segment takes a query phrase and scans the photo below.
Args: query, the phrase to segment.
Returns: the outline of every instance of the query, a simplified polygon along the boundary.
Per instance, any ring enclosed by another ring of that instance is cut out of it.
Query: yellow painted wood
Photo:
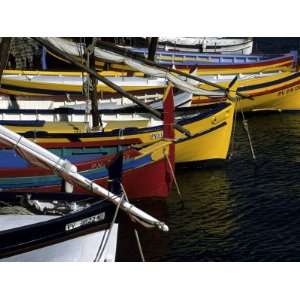
[[[234,108],[235,105],[232,102],[229,106],[211,116],[184,126],[187,129],[194,135],[197,135],[194,138],[188,139],[181,133],[175,130],[175,134],[176,138],[183,138],[181,142],[176,143],[175,150],[175,159],[177,163],[182,163],[207,160],[212,159],[226,159],[227,157],[230,144],[233,120]],[[127,138],[138,138],[145,144],[149,144],[162,139],[162,131],[151,131],[145,133],[123,136],[105,137],[100,137],[83,138],[80,140],[86,142],[105,141],[115,141]],[[36,128],[36,130],[56,132],[75,132],[79,126],[77,123],[73,123],[65,128],[64,123],[58,123],[57,126],[61,126],[61,129],[50,126],[47,122],[44,127]],[[37,143],[69,142],[69,140],[64,138],[37,138],[33,140]],[[19,128],[10,126],[10,129],[18,132]],[[130,122],[126,122],[126,127],[132,127]],[[27,131],[32,131],[34,128],[27,128]],[[20,129],[25,132],[25,126]],[[219,125],[225,125],[219,128],[218,127]],[[81,126],[79,130],[83,130]]]
[[[265,87],[253,89],[241,93],[253,97],[253,100],[249,99],[241,99],[237,102],[236,107],[237,111],[269,110],[267,109],[288,110],[300,110],[300,90],[299,77],[291,80],[287,80],[281,83],[275,83]],[[283,79],[294,73],[288,72],[284,72],[279,74],[261,78],[251,78],[237,81],[238,87],[244,87],[251,86],[263,83],[271,83],[279,79]],[[198,97],[193,97],[193,105],[207,105],[208,98],[206,97],[196,96]],[[222,86],[227,87],[230,81],[221,83]],[[210,90],[215,89],[211,87],[205,86],[204,87]],[[288,85],[294,85],[291,87]]]

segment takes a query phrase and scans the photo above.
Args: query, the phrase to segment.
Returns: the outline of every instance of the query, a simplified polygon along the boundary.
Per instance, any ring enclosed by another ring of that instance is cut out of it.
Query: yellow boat
[[[88,143],[101,146],[124,145],[135,144],[139,143],[146,144],[152,143],[162,138],[162,130],[163,126],[161,121],[150,118],[147,126],[143,127],[146,124],[133,124],[129,121],[119,127],[115,123],[107,126],[113,129],[106,129],[102,132],[87,132],[84,123],[48,123],[40,121],[36,122],[28,122],[24,121],[16,122],[8,122],[2,124],[7,126],[12,130],[34,140],[36,143],[49,145],[60,144],[61,146],[79,143]],[[189,130],[192,136],[188,137],[176,130],[175,155],[175,159],[176,163],[192,163],[197,161],[214,160],[223,160],[227,158],[231,138],[234,110],[234,103],[227,101],[204,108],[201,112],[194,111],[179,118],[177,122],[182,126]]]
[[[283,72],[279,74],[261,78],[253,78],[236,81],[237,91],[243,94],[251,97],[251,99],[245,99],[237,98],[238,102],[235,109],[239,110],[248,111],[272,109],[281,110],[300,110],[300,73]],[[226,99],[221,99],[202,97],[193,97],[192,105],[204,105],[224,100]],[[220,85],[226,88],[230,82],[221,82]],[[214,88],[206,86],[207,89],[214,89]]]
[[[269,104],[264,106],[263,109],[272,110],[277,110],[281,111],[286,110],[300,110],[300,73],[296,72],[277,80],[272,80],[256,86],[250,86],[243,89],[254,98],[254,100],[260,101],[264,100],[269,102]]]
[[[62,72],[40,71],[31,71],[5,70],[1,80],[0,93],[5,94],[19,96],[59,96],[66,95],[82,97],[85,94],[84,91],[86,87],[87,74],[79,72]],[[140,76],[128,77],[126,72],[103,71],[98,73],[107,78],[119,86],[126,91],[137,94],[151,92],[162,92],[168,83],[164,78],[144,78]],[[101,98],[109,96],[117,93],[113,89],[103,83],[98,81],[97,88],[97,92]]]

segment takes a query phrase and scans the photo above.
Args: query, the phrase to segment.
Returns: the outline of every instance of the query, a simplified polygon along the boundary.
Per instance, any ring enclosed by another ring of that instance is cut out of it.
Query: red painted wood
[[[172,183],[172,178],[170,178],[168,172],[166,172],[168,165],[166,159],[164,159],[139,168],[130,170],[123,173],[122,180],[124,186],[128,196],[131,199],[140,199],[156,197],[159,198],[163,198],[167,197],[171,189]],[[16,189],[19,191],[52,192],[61,192],[61,185],[55,185],[53,186],[45,186],[36,188],[28,189]],[[103,178],[101,179],[93,181],[102,186],[107,188],[108,185],[107,178]],[[76,186],[73,192],[86,193],[86,191],[80,187]]]
[[[30,166],[26,168],[0,168],[0,177],[23,177],[25,176],[30,177],[48,175],[52,175],[54,171],[47,169],[42,168],[34,166]],[[112,160],[115,156],[115,154],[110,154],[112,155],[107,155],[103,156],[98,159],[77,163],[75,164],[78,171],[83,171],[97,168],[106,167]],[[141,153],[137,150],[132,148],[125,151],[123,155],[124,160],[138,156]]]

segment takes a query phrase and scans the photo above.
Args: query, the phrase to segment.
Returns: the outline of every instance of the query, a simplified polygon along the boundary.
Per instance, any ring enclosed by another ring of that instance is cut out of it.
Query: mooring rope
[[[245,132],[246,131],[250,147],[253,159],[254,160],[256,160],[256,156],[254,150],[250,133],[247,119],[245,117],[242,107],[241,108],[241,112],[243,120],[242,121]]]
[[[256,160],[256,156],[255,154],[253,145],[250,133],[249,128],[248,122],[244,114],[242,106],[240,106],[240,110],[242,117],[242,121],[244,129],[246,132],[248,140],[252,155],[253,160]],[[240,97],[236,97],[235,100],[235,107],[233,125],[232,134],[232,138],[230,158],[234,157],[233,156],[234,146],[235,140],[234,142],[236,129],[237,117],[237,113],[240,103],[241,99]]]
[[[181,199],[182,199],[182,195],[177,181],[173,168],[168,155],[167,156],[165,152],[164,151],[164,156],[166,157],[171,173],[171,175],[176,187],[178,195],[180,198]]]
[[[142,248],[139,237],[138,231],[135,229],[134,228],[134,232],[138,246],[139,251],[141,258],[142,262],[145,262],[145,260]]]
[[[104,233],[100,244],[98,248],[96,256],[94,260],[94,262],[99,262],[99,261],[102,257],[105,249],[107,245],[109,239],[113,226],[115,223],[118,213],[120,207],[123,202],[124,198],[125,198],[124,194],[123,194],[120,201],[117,206],[111,223],[109,229]]]
[[[239,102],[241,100],[237,99],[234,110],[233,124],[232,135],[231,148],[229,158],[230,159],[232,158],[234,154],[236,131],[237,117],[237,113]]]
[[[141,257],[142,262],[146,262],[143,252],[143,251],[139,237],[139,235],[137,229],[134,229],[134,232],[136,239],[138,247],[139,253]],[[122,183],[120,183],[121,188],[125,199],[125,201],[129,202],[126,191]],[[132,215],[131,217],[133,217]]]

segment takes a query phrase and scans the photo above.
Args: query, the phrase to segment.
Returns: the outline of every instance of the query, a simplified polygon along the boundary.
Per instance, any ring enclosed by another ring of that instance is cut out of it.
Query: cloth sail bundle
[[[165,78],[173,83],[178,89],[197,95],[217,97],[225,96],[225,92],[221,90],[211,91],[206,90],[199,88],[191,83],[199,84],[199,82],[192,82],[186,78],[182,76],[178,76],[171,73],[163,70],[157,67],[150,66],[137,60],[121,55],[115,53],[111,51],[100,49],[99,47],[95,47],[94,52],[94,56],[102,60],[117,63],[123,63],[133,68],[150,76],[157,77]],[[83,45],[72,42],[61,38],[53,37],[46,37],[42,39],[44,39],[51,43],[62,51],[74,56],[80,56],[84,51]]]
[[[163,231],[169,231],[168,226],[162,222],[161,222],[139,209],[133,205],[112,193],[88,179],[78,173],[76,167],[68,161],[60,158],[47,150],[23,137],[0,125],[0,139],[1,143],[10,146],[17,150],[19,154],[31,163],[37,166],[53,170],[58,175],[64,178],[69,184],[78,185],[90,192],[96,195],[104,196],[122,209],[138,222],[145,226],[152,227],[156,227]]]

